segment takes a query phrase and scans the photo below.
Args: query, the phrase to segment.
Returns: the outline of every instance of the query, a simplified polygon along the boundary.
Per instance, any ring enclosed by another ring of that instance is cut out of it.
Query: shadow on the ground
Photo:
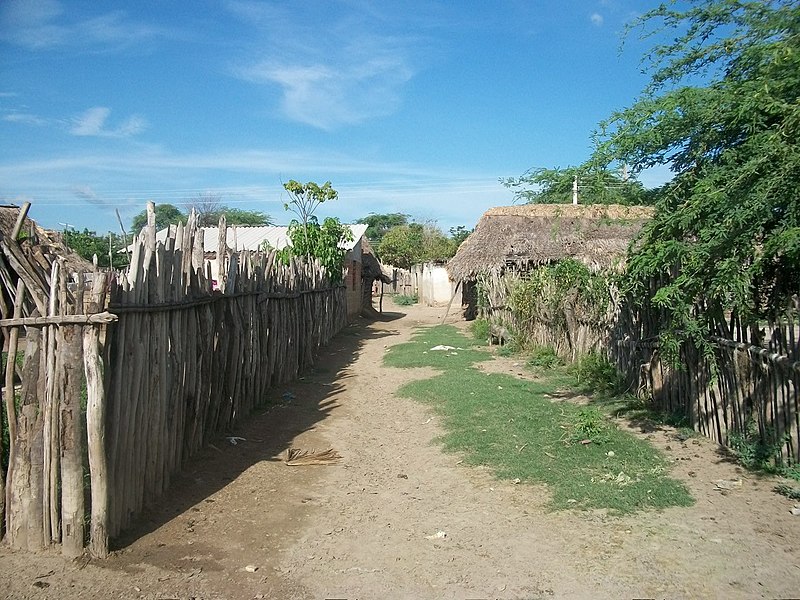
[[[401,312],[394,312],[386,311],[380,312],[374,309],[366,310],[362,313],[362,316],[371,321],[388,322],[402,318],[406,314]]]
[[[346,369],[355,360],[366,341],[396,335],[396,331],[371,327],[372,320],[359,318],[356,322],[344,328],[329,344],[321,349],[314,365],[296,380],[269,390],[264,406],[242,419],[234,430],[212,440],[210,444],[184,463],[182,471],[173,477],[169,489],[136,519],[133,526],[111,542],[111,550],[119,550],[125,548],[172,520],[175,516],[213,495],[257,462],[283,460],[282,456],[299,434],[312,429],[327,417],[336,406],[335,395],[343,389]],[[383,313],[385,321],[402,318],[403,313]]]

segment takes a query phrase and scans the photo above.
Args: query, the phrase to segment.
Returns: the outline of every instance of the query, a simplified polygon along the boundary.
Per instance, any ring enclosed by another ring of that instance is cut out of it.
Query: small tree
[[[282,185],[290,197],[290,201],[284,204],[284,209],[293,212],[299,217],[306,240],[305,246],[309,248],[313,245],[308,237],[308,227],[309,221],[318,207],[327,201],[335,200],[338,196],[338,192],[332,188],[331,182],[327,181],[324,185],[320,186],[314,182],[301,183],[293,180]]]
[[[293,256],[304,256],[309,259],[313,257],[318,259],[328,272],[332,280],[338,282],[342,280],[346,250],[342,247],[345,242],[353,240],[351,230],[334,218],[326,218],[321,226],[313,213],[323,203],[337,198],[338,194],[329,181],[320,186],[314,182],[301,183],[291,180],[284,185],[292,200],[284,205],[285,210],[293,212],[300,217],[300,221],[294,220],[290,223],[287,234],[292,243],[279,253],[279,257],[286,262]]]
[[[455,245],[456,249],[466,240],[473,231],[472,229],[468,229],[464,226],[459,225],[461,226],[453,227],[449,228],[450,237]]]
[[[340,223],[338,219],[332,218],[326,218],[320,226],[315,216],[311,216],[305,227],[294,219],[290,224],[287,233],[292,245],[285,247],[278,255],[286,264],[291,256],[303,256],[309,258],[316,258],[329,274],[331,280],[338,283],[342,280],[345,256],[347,251],[343,246],[345,242],[353,240],[352,233],[349,227]]]

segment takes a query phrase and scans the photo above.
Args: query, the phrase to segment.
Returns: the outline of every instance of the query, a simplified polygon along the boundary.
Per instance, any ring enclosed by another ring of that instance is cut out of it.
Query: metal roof
[[[263,243],[267,242],[270,247],[279,250],[291,244],[287,234],[289,226],[242,226],[232,225],[227,227],[226,238],[228,247],[237,251],[242,250],[248,250],[255,251],[261,248]],[[204,242],[204,252],[216,252],[219,246],[218,227],[202,227]],[[364,235],[368,226],[364,224],[349,224],[353,239],[339,245],[346,250],[352,250],[358,243]],[[164,243],[167,238],[169,227],[156,232],[156,241]]]

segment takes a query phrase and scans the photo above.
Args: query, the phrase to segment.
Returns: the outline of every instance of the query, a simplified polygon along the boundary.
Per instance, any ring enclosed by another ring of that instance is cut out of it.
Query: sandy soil
[[[423,405],[393,395],[401,384],[432,372],[383,368],[381,359],[388,346],[408,340],[415,326],[440,322],[444,308],[404,307],[405,312],[371,324],[363,320],[346,329],[322,354],[316,368],[299,381],[272,391],[276,406],[251,418],[234,435],[246,439],[233,445],[223,438],[190,462],[168,494],[118,544],[114,555],[104,562],[85,559],[66,561],[54,554],[27,555],[0,550],[0,596],[16,599],[107,598],[165,599],[465,598],[787,598],[800,596],[800,518],[790,515],[793,502],[770,491],[776,481],[742,471],[708,439],[679,440],[671,429],[631,430],[652,440],[674,461],[673,475],[687,483],[697,501],[694,506],[621,517],[586,511],[547,512],[547,488],[499,482],[487,471],[462,465],[458,456],[442,453],[435,440],[442,432],[435,416]],[[289,446],[307,449],[335,448],[344,458],[335,466],[287,466],[281,459]],[[520,373],[513,359],[496,359],[491,370]],[[718,490],[716,480],[742,480],[741,488]]]

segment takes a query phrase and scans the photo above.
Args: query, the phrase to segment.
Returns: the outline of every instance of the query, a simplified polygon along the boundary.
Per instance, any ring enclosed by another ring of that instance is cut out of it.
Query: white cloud
[[[403,86],[414,76],[411,55],[420,39],[405,35],[376,34],[377,29],[386,26],[369,13],[347,14],[324,24],[324,35],[305,19],[293,19],[279,8],[245,2],[232,2],[227,5],[233,13],[261,31],[259,46],[233,70],[234,75],[246,81],[278,89],[281,94],[280,109],[289,119],[327,130],[358,123],[393,113],[401,103]]]
[[[2,120],[7,122],[38,126],[43,126],[49,123],[48,120],[33,114],[17,112],[13,112],[3,116]]]
[[[590,16],[590,20],[592,24],[598,27],[602,26],[604,22],[604,18],[601,14],[597,13],[594,13]]]
[[[143,42],[168,34],[163,28],[130,20],[123,11],[114,11],[83,20],[71,20],[70,15],[58,0],[4,0],[0,5],[0,40],[35,50],[41,50],[67,46],[87,46],[122,47],[137,46]]]
[[[74,120],[74,124],[70,131],[73,135],[82,136],[95,136],[102,135],[105,123],[111,111],[108,107],[95,107],[88,110]]]
[[[203,192],[219,193],[226,204],[254,210],[264,210],[279,221],[291,218],[280,209],[285,198],[281,183],[288,174],[299,180],[332,181],[342,200],[325,206],[320,216],[337,216],[344,221],[352,221],[373,212],[401,212],[413,215],[417,220],[435,220],[444,230],[457,225],[473,226],[488,207],[512,203],[511,193],[498,183],[497,175],[436,168],[417,164],[371,161],[336,152],[296,151],[289,149],[243,149],[238,150],[200,152],[188,154],[157,151],[90,153],[69,153],[42,160],[24,160],[0,162],[0,181],[6,198],[24,195],[31,197],[37,210],[53,224],[67,220],[79,226],[97,230],[116,229],[113,209],[118,207],[126,217],[140,211],[147,200],[179,204]]]
[[[147,123],[144,118],[136,115],[130,117],[116,128],[109,128],[107,124],[108,118],[111,113],[111,109],[106,107],[93,107],[73,119],[73,125],[70,129],[70,133],[77,136],[88,136],[118,138],[130,137],[139,133],[146,128]]]
[[[365,62],[335,65],[317,64],[281,64],[268,62],[240,71],[241,77],[252,82],[278,85],[282,91],[281,107],[285,115],[293,120],[323,129],[331,129],[341,125],[354,124],[392,113],[400,103],[400,87],[412,77],[411,71],[401,60],[376,58]]]

